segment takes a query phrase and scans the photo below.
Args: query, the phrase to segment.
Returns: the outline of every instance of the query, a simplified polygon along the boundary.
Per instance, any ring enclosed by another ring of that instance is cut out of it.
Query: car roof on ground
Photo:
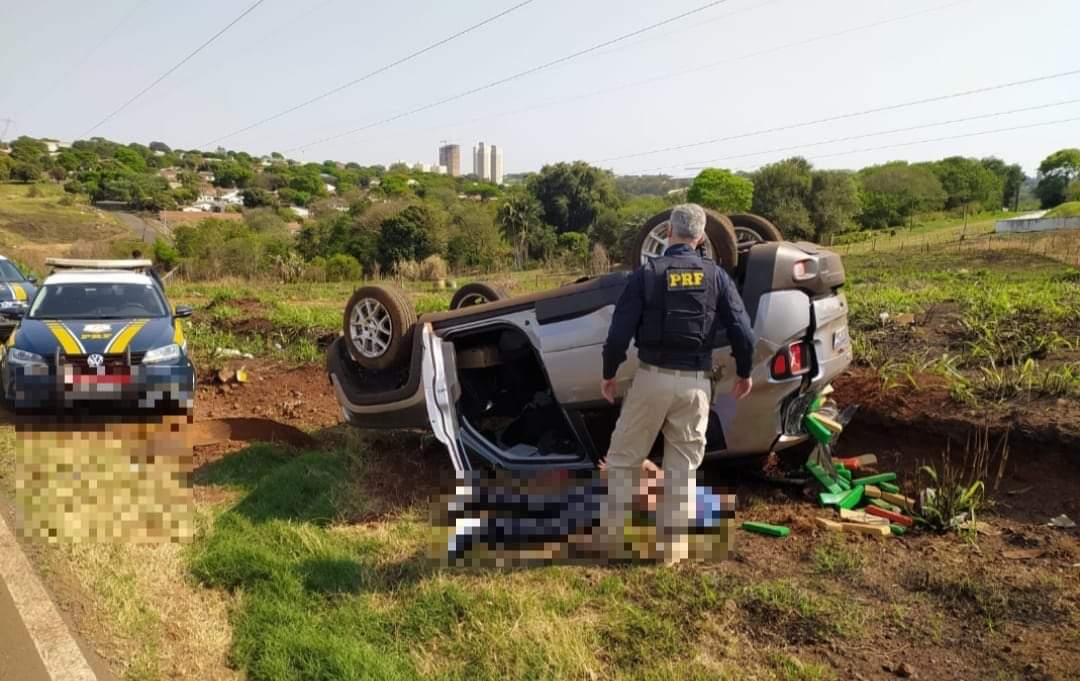
[[[51,275],[44,281],[44,285],[65,284],[122,284],[153,285],[152,279],[146,274],[124,270],[66,270]]]

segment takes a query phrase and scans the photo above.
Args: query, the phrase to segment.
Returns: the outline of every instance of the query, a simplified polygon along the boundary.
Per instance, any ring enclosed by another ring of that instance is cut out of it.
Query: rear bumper
[[[60,374],[50,367],[4,365],[5,396],[15,410],[26,411],[66,409],[81,407],[141,411],[172,411],[182,412],[193,408],[195,391],[195,369],[189,361],[179,365],[135,365],[125,376],[82,377]]]

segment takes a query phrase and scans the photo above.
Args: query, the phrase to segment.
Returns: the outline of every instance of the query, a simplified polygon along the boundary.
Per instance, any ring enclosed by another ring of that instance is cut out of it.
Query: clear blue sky
[[[867,148],[1079,117],[1080,103],[790,150],[784,148],[1080,98],[1080,75],[904,109],[663,153],[613,160],[617,157],[1080,68],[1076,31],[1080,24],[1080,3],[1070,0],[728,0],[718,6],[546,71],[337,140],[288,154],[304,160],[338,159],[370,163],[434,161],[440,139],[462,144],[464,171],[472,170],[469,152],[478,139],[504,147],[506,173],[533,170],[550,161],[584,159],[623,173],[657,172],[691,176],[698,164],[747,169],[800,152],[822,167],[856,167],[892,159],[925,160],[951,155],[999,156],[1033,173],[1039,161],[1057,148],[1080,145],[1080,121],[888,149]],[[135,103],[94,132],[120,142],[161,140],[175,147],[194,148],[388,63],[514,5],[520,0],[357,2],[353,0],[265,0],[263,4]],[[0,118],[15,118],[8,137],[24,134],[74,140],[250,6],[254,0],[96,0],[43,0],[7,4],[0,12]],[[307,108],[220,143],[257,154],[294,148],[446,98],[703,5],[707,0],[537,0],[455,41]]]

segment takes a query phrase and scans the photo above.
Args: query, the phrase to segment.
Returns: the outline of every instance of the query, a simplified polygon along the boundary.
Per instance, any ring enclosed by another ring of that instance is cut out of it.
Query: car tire
[[[714,261],[730,272],[734,272],[738,259],[737,244],[734,227],[728,217],[705,208],[706,218],[706,232]],[[635,270],[643,264],[645,257],[654,257],[662,253],[666,240],[655,236],[654,230],[658,231],[669,220],[672,210],[668,209],[650,218],[640,229],[632,241],[626,255],[627,263]]]
[[[509,297],[508,291],[500,287],[482,282],[473,282],[464,285],[456,291],[452,298],[449,306],[451,310],[503,300]]]
[[[404,292],[395,287],[384,285],[374,285],[357,288],[345,308],[343,319],[343,331],[350,356],[363,368],[377,371],[403,366],[409,359],[417,317],[415,309]]]
[[[744,245],[748,243],[775,242],[784,240],[781,232],[775,225],[765,218],[751,213],[734,213],[726,215],[734,227],[736,238],[738,245]]]

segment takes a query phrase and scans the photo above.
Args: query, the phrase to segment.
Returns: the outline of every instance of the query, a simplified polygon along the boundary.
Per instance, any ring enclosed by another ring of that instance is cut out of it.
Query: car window
[[[19,270],[9,260],[0,260],[0,282],[21,282],[25,281],[25,278]]]
[[[156,317],[167,316],[167,309],[156,287],[151,284],[66,283],[62,284],[47,284],[38,292],[28,317],[53,319],[76,318],[97,319],[106,318]]]

